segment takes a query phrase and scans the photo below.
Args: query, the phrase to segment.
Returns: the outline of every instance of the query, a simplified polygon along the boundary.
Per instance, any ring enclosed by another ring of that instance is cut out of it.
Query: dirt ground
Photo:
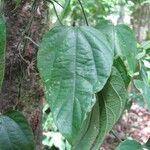
[[[138,106],[140,105],[134,104],[133,104],[130,111],[125,113],[123,116],[123,118],[117,123],[113,129],[115,134],[118,138],[117,138],[112,134],[110,133],[107,137],[101,149],[99,150],[114,150],[117,145],[118,145],[120,141],[118,140],[124,140],[128,137],[131,137],[136,140],[142,144],[146,143],[150,137],[150,113],[145,106],[145,108]]]

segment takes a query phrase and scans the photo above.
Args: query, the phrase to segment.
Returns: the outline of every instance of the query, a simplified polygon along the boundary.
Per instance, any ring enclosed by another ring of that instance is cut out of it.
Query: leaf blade
[[[43,40],[38,56],[38,67],[40,71],[43,80],[44,80],[47,93],[46,94],[48,100],[52,111],[53,112],[54,120],[58,128],[61,132],[70,142],[74,142],[80,130],[87,113],[91,110],[95,102],[92,99],[94,92],[97,92],[102,89],[110,75],[113,59],[113,55],[111,49],[108,45],[106,39],[104,38],[102,33],[91,27],[69,27],[61,26],[55,28],[48,33]],[[47,66],[51,66],[48,71]]]
[[[84,127],[82,128],[85,129],[85,130],[80,137],[74,148],[74,150],[76,150],[80,148],[78,147],[82,147],[83,150],[95,150],[99,149],[107,133],[111,130],[113,126],[117,121],[121,115],[124,109],[127,98],[127,93],[125,87],[124,82],[119,72],[118,72],[114,67],[111,75],[107,83],[102,91],[98,93],[98,96],[97,101],[92,111],[95,113],[90,112],[92,113],[88,114],[91,115],[91,121],[84,124],[88,124],[88,128]]]
[[[137,55],[137,47],[136,40],[135,36],[133,32],[128,26],[124,25],[118,25],[114,26],[111,22],[107,21],[103,22],[105,23],[101,23],[96,26],[96,28],[100,30],[104,33],[112,48],[115,52],[115,54],[118,58],[119,55],[124,61],[124,57],[126,61],[127,59],[127,63],[128,69],[130,72],[130,74],[133,74],[135,70],[137,63],[136,57]]]

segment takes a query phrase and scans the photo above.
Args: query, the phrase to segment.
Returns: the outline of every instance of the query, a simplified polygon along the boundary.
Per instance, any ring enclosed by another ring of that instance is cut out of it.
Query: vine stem
[[[89,26],[89,25],[85,12],[84,8],[80,0],[78,0],[79,3],[81,7],[85,20],[87,26]]]
[[[56,3],[61,7],[64,8],[58,1],[54,0],[52,0]]]
[[[26,36],[23,38],[30,40],[32,43],[38,47],[40,47],[33,39],[27,36]]]
[[[55,6],[53,2],[51,1],[50,3],[52,4],[57,18],[60,24],[63,25],[60,19]]]
[[[119,142],[123,142],[122,141],[118,135],[112,130],[110,132]]]
[[[52,1],[59,5],[60,7],[64,8],[64,6],[63,6],[56,0],[45,0],[48,2],[52,3]]]

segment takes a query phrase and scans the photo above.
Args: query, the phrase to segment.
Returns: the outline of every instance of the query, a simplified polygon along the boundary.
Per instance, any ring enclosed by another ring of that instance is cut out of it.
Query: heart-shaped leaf
[[[5,63],[5,55],[6,41],[6,28],[4,19],[1,15],[0,18],[0,90],[2,85],[4,75]]]
[[[100,30],[104,33],[112,47],[113,49],[114,47],[115,54],[118,56],[122,56],[120,57],[124,58],[124,56],[127,61],[129,70],[131,74],[133,74],[135,70],[137,63],[136,57],[137,55],[137,44],[134,33],[133,32],[128,26],[124,25],[119,25],[115,26],[111,23],[107,21],[108,22],[104,21],[106,22],[104,23],[99,24],[95,27]]]
[[[24,116],[20,113],[16,111],[10,111],[3,115],[0,115],[0,137],[1,135],[0,142],[0,149],[3,150],[21,150],[19,149],[26,150],[35,150],[35,148],[32,131],[27,122]]]
[[[112,50],[103,34],[99,31],[91,27],[84,26],[80,27],[72,27],[60,26],[53,29],[45,35],[41,44],[40,49],[38,53],[38,67],[45,86],[45,93],[53,114],[54,120],[58,128],[63,135],[68,139],[70,143],[73,143],[79,133],[83,123],[86,117],[87,112],[90,112],[95,102],[93,99],[93,94],[101,90],[104,86],[106,82],[110,75],[113,61],[113,54]]]
[[[124,109],[126,103],[127,97],[127,93],[124,82],[119,72],[116,68],[113,68],[112,73],[107,83],[102,91],[98,93],[97,97],[97,101],[91,112],[88,116],[86,121],[85,126],[84,125],[79,139],[74,148],[74,150],[79,150],[77,149],[82,148],[82,150],[98,150],[104,139],[107,133],[111,130],[113,126],[117,121],[120,117]]]

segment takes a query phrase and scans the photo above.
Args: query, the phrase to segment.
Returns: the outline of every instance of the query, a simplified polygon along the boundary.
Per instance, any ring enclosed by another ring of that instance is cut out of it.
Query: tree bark
[[[4,13],[6,18],[7,30],[6,63],[5,76],[2,91],[0,95],[0,112],[5,112],[11,109],[14,109],[23,112],[29,121],[33,130],[35,135],[36,145],[36,150],[42,150],[42,145],[41,141],[42,133],[41,127],[42,115],[42,108],[43,90],[40,86],[40,80],[36,65],[36,61],[38,46],[34,43],[38,43],[41,39],[43,33],[43,29],[45,25],[44,20],[45,14],[47,10],[47,5],[41,0],[25,0],[23,1],[17,9],[14,1],[10,0],[3,0],[4,4]],[[34,130],[33,128],[34,124]]]

